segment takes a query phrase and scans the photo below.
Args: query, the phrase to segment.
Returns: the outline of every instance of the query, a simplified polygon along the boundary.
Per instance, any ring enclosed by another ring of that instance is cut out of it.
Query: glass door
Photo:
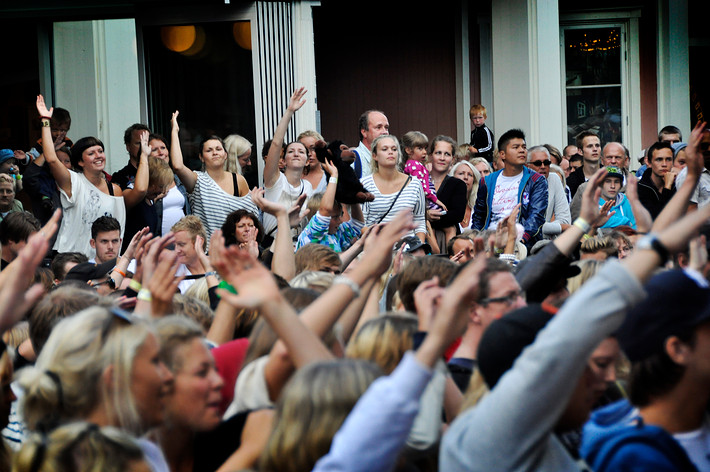
[[[613,141],[622,142],[623,135],[626,97],[624,93],[625,73],[623,63],[624,53],[622,49],[624,31],[622,25],[574,26],[563,27],[562,34],[563,53],[562,55],[565,86],[567,134],[569,143],[574,143],[576,137],[580,132],[590,130],[598,134],[603,143]]]

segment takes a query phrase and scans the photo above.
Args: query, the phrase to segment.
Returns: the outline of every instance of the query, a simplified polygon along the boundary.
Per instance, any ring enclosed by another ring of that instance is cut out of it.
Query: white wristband
[[[360,294],[360,287],[356,282],[349,278],[345,276],[340,275],[333,279],[332,285],[339,284],[343,284],[348,286],[353,292],[356,299]]]
[[[338,178],[336,177],[330,176],[332,177],[330,177],[328,182],[330,183],[337,184],[338,180]]]

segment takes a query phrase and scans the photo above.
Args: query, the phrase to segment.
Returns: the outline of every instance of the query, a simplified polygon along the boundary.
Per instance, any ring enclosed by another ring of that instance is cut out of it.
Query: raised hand
[[[172,131],[176,132],[179,131],[179,126],[177,120],[177,119],[179,115],[179,111],[176,110],[176,111],[172,113],[171,120],[171,127]]]
[[[700,143],[703,135],[706,131],[706,122],[698,122],[692,131],[686,147],[686,164],[688,176],[693,176],[698,178],[702,172],[705,166],[704,157],[702,151],[699,150]]]
[[[150,135],[149,131],[145,130],[143,130],[140,134],[141,149],[141,153],[146,156],[146,157],[151,155],[152,149],[149,145],[149,135]]]
[[[51,118],[53,114],[53,107],[48,110],[43,97],[41,94],[37,96],[36,105],[38,113],[39,113],[40,117]]]
[[[305,104],[306,100],[303,98],[308,91],[304,87],[300,87],[296,89],[290,98],[288,108],[289,111],[294,112],[298,110]]]
[[[326,172],[332,177],[338,178],[338,171],[337,167],[333,164],[334,163],[326,158],[325,160],[321,165],[325,172]]]

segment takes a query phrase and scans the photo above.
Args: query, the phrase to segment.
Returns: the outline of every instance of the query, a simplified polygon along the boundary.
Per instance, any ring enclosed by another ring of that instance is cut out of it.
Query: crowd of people
[[[710,294],[707,238],[710,232],[710,130],[698,122],[684,143],[680,129],[666,126],[644,152],[640,170],[633,172],[629,151],[621,142],[602,143],[592,128],[579,134],[572,145],[528,144],[522,129],[505,130],[495,142],[484,105],[472,105],[470,143],[410,130],[396,138],[383,111],[368,110],[358,119],[359,144],[350,146],[312,130],[300,130],[296,141],[286,142],[292,119],[308,98],[305,88],[295,91],[263,152],[262,186],[250,190],[245,173],[253,164],[252,144],[240,135],[206,136],[198,146],[201,169],[190,168],[181,146],[179,111],[172,113],[170,138],[153,133],[146,124],[131,124],[124,136],[129,162],[112,176],[106,169],[106,148],[96,136],[70,140],[71,116],[66,109],[48,107],[40,94],[36,103],[42,137],[28,151],[0,149],[0,375],[1,471],[389,471],[633,471],[710,471]]]

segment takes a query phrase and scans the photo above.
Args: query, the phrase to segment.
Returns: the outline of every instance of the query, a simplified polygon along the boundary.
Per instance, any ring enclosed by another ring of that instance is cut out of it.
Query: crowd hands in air
[[[699,122],[686,142],[665,143],[670,127],[647,151],[638,178],[629,169],[629,153],[621,143],[602,143],[594,132],[583,132],[561,152],[549,144],[528,148],[522,130],[503,132],[495,147],[482,105],[471,107],[472,141],[460,146],[451,137],[411,131],[396,139],[383,112],[369,109],[358,121],[361,142],[353,148],[308,130],[287,144],[288,124],[306,101],[306,90],[297,88],[261,157],[265,160],[261,187],[248,188],[252,144],[240,136],[208,136],[198,145],[201,170],[191,169],[183,158],[177,110],[172,116],[168,140],[138,123],[126,129],[127,166],[109,176],[103,142],[90,136],[73,143],[66,135],[71,123],[67,110],[46,107],[43,96],[36,98],[42,137],[30,151],[0,151],[2,270],[0,274],[0,325],[4,334],[0,370],[3,435],[0,470],[304,471],[613,470],[710,470],[707,407],[710,396],[710,295],[706,238],[710,216],[710,132]]]

